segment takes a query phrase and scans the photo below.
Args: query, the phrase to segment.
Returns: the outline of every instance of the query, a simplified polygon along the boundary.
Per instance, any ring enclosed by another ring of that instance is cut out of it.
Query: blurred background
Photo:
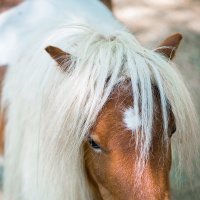
[[[156,48],[159,43],[169,35],[178,32],[183,33],[183,41],[178,51],[175,61],[179,69],[185,77],[186,82],[192,93],[196,106],[200,116],[200,0],[113,0],[113,11],[117,18],[125,24],[136,36],[143,45],[152,49]],[[200,193],[200,177],[196,177],[193,181],[193,191],[187,182],[184,183],[182,188],[176,187],[172,190],[172,199],[177,200],[200,200],[196,193]],[[0,0],[0,13],[4,12],[14,6],[21,2],[18,0]],[[0,200],[3,200],[2,196],[0,196]],[[0,174],[2,176],[2,169]]]

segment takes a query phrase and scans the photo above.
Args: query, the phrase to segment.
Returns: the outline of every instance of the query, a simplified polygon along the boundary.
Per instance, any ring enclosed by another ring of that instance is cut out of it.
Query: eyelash
[[[101,147],[90,137],[88,139],[88,143],[94,151],[98,153],[102,151]]]

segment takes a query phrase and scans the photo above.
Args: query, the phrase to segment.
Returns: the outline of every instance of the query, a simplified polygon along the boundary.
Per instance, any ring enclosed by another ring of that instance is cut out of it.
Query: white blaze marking
[[[132,131],[134,131],[138,129],[141,124],[140,116],[137,114],[136,114],[134,109],[133,108],[129,108],[125,110],[124,115],[124,122],[126,125],[126,127]]]

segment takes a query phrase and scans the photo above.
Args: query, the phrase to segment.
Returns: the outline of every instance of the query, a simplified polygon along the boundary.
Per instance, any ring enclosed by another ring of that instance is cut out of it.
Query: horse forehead
[[[141,125],[141,120],[138,112],[137,114],[136,111],[134,107],[134,98],[132,94],[132,89],[131,82],[128,80],[127,79],[124,83],[118,86],[111,96],[114,100],[112,103],[116,105],[117,108],[119,104],[120,106],[119,105],[120,115],[120,124],[122,124],[124,129],[131,131],[132,133],[138,129]],[[117,99],[118,103],[114,101],[116,101]],[[121,105],[121,110],[120,108]]]
[[[139,113],[136,113],[134,106],[134,98],[132,94],[132,88],[131,83],[128,79],[120,84],[115,87],[108,100],[104,106],[98,117],[94,127],[95,127],[96,132],[97,130],[99,134],[106,134],[107,131],[112,131],[119,130],[116,132],[127,130],[127,131],[131,131],[132,133],[136,130],[141,126],[142,120]],[[154,104],[156,112],[155,115],[160,116],[161,116],[161,109],[160,111],[159,95],[157,90],[156,87],[153,87],[154,100]],[[155,124],[160,124],[160,120],[156,120],[159,122]]]
[[[125,111],[126,113],[127,108],[133,107],[133,98],[131,90],[131,85],[127,82],[124,83],[119,85],[113,90],[113,91],[108,100],[104,106],[98,117],[94,127],[96,131],[100,134],[104,134],[107,130],[112,131],[110,130],[116,131],[114,130],[118,129],[118,131],[123,131],[121,130],[126,129],[126,125],[124,121]]]
[[[142,124],[142,119],[139,113],[136,112],[134,104],[134,98],[132,94],[132,88],[130,84],[126,83],[127,84],[122,84],[116,87],[113,91],[105,105],[97,118],[96,122],[92,129],[91,134],[95,137],[95,141],[99,142],[99,143],[114,149],[123,149],[127,146],[127,142],[129,142],[135,132],[139,130]],[[154,93],[153,92],[155,110],[154,115],[153,128],[152,126],[153,135],[158,136],[161,134],[160,130],[162,130],[162,112],[160,107],[158,91],[153,87]],[[158,137],[154,137],[154,141],[158,139]],[[125,152],[130,150],[125,148]],[[139,111],[141,106],[139,105]],[[156,143],[157,146],[160,143]]]

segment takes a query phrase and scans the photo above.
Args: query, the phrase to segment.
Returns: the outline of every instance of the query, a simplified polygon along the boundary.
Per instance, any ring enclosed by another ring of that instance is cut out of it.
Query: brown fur
[[[85,153],[86,166],[91,183],[96,183],[98,190],[96,191],[98,196],[101,194],[101,198],[108,200],[108,199],[121,200],[133,200],[154,199],[158,200],[169,199],[169,174],[171,163],[170,143],[169,146],[169,152],[166,147],[163,146],[162,123],[162,114],[160,108],[159,94],[157,94],[156,88],[154,88],[155,94],[154,98],[155,106],[155,111],[153,131],[154,136],[152,146],[150,157],[142,176],[141,181],[137,183],[136,176],[133,175],[136,170],[137,164],[137,158],[138,153],[135,147],[134,138],[130,130],[127,130],[123,121],[123,111],[132,105],[131,87],[129,82],[126,82],[116,88],[100,114],[96,123],[92,129],[90,137],[92,137],[96,142],[102,146],[105,151],[100,153],[95,153],[88,143],[85,144]],[[168,130],[172,130],[171,126]],[[173,119],[170,119],[172,124]]]
[[[67,53],[56,47],[52,46],[49,46],[45,48],[45,49],[50,56],[54,59],[60,68],[63,72],[66,72],[71,63],[71,55]]]
[[[179,33],[177,33],[172,35],[167,38],[161,43],[156,51],[157,52],[164,55],[165,56],[170,59],[173,59],[175,55],[177,49],[182,39],[182,35]]]

